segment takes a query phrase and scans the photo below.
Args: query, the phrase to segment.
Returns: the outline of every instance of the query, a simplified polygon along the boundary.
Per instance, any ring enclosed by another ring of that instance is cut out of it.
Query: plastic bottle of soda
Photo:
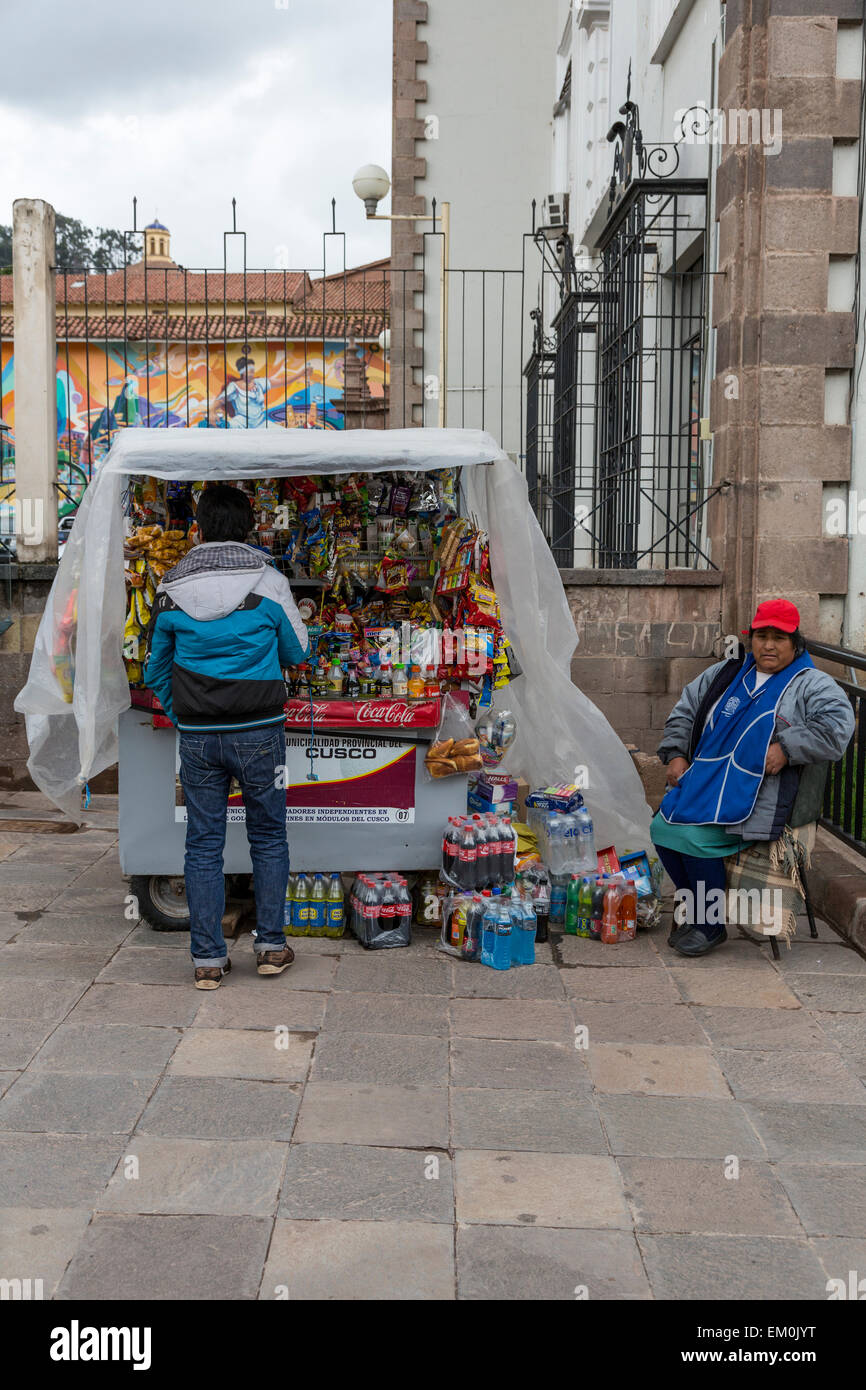
[[[588,938],[592,935],[592,908],[593,888],[592,879],[583,876],[580,883],[578,897],[578,922],[577,935]]]
[[[315,873],[309,899],[309,936],[324,937],[327,924],[327,897],[323,873]]]
[[[474,893],[467,907],[462,949],[463,958],[470,961],[480,960],[482,927],[486,903],[485,898],[479,893]]]
[[[537,924],[533,899],[524,897],[521,904],[522,912],[518,935],[520,939],[519,963],[523,965],[530,965],[535,963],[535,948]]]
[[[330,874],[326,907],[327,916],[325,934],[330,938],[337,938],[343,936],[345,924],[344,893],[341,875],[337,871]]]
[[[488,966],[493,967],[494,961],[494,951],[496,936],[496,926],[498,918],[498,904],[493,898],[490,890],[484,889],[481,894],[483,905],[481,953],[481,962]]]
[[[396,885],[393,879],[390,875],[385,878],[379,900],[378,927],[378,932],[391,932],[398,926],[398,914],[397,909],[398,905]]]
[[[296,883],[296,875],[290,874],[288,878],[285,896],[284,911],[284,928],[287,934],[292,934],[292,915],[293,905]]]
[[[608,883],[604,891],[603,914],[601,932],[601,941],[606,944],[615,944],[618,938],[620,891],[619,885]]]
[[[508,913],[511,926],[511,967],[521,965],[521,958],[523,910],[523,903],[520,891],[515,885],[515,889],[511,896],[504,899],[505,906]]]
[[[489,827],[485,818],[476,813],[472,817],[471,823],[476,845],[475,887],[480,888],[494,886],[491,876],[490,849],[490,836]]]
[[[500,878],[503,885],[512,883],[514,879],[516,850],[516,834],[513,828],[510,815],[505,814],[502,818],[500,825]]]
[[[565,934],[577,935],[579,923],[579,907],[578,903],[580,882],[578,873],[572,873],[567,885],[565,915]]]
[[[292,936],[309,936],[309,884],[305,873],[300,873],[297,880],[293,904]]]
[[[549,940],[549,913],[550,905],[549,890],[543,883],[539,888],[538,895],[533,898],[533,906],[536,918],[536,942],[543,943]]]
[[[499,970],[507,970],[511,968],[511,945],[512,927],[511,916],[508,902],[502,899],[498,888],[492,889],[496,919],[494,929],[493,968]]]
[[[443,838],[442,855],[442,867],[445,877],[452,882],[458,882],[459,866],[459,849],[460,839],[459,824],[456,817],[449,817]]]
[[[408,942],[410,939],[412,912],[412,902],[407,880],[399,875],[396,880],[397,908],[395,922]]]
[[[619,922],[618,927],[619,939],[626,940],[634,940],[636,936],[637,922],[637,893],[636,884],[628,881],[622,886],[619,907]]]
[[[487,886],[491,887],[501,885],[501,848],[498,819],[494,813],[486,813],[483,818],[487,842]]]
[[[469,821],[464,821],[460,828],[458,884],[465,891],[472,892],[477,886],[477,845],[473,823]]]
[[[594,939],[601,939],[602,922],[604,907],[604,897],[606,885],[604,881],[605,875],[602,880],[597,880],[592,888],[591,903],[590,934]]]
[[[549,921],[551,925],[562,927],[565,920],[567,889],[567,880],[565,876],[554,872],[551,876],[551,883],[549,913]]]

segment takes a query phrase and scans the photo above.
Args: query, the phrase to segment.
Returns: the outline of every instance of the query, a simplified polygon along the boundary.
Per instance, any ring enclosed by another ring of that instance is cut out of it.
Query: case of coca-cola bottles
[[[513,882],[516,850],[516,836],[509,817],[491,814],[450,817],[443,833],[441,873],[448,884],[465,892],[482,891],[486,888],[505,887]]]
[[[365,948],[378,949],[407,946],[411,943],[411,898],[406,879],[395,873],[370,873],[357,875],[349,899],[347,917],[351,931]]]

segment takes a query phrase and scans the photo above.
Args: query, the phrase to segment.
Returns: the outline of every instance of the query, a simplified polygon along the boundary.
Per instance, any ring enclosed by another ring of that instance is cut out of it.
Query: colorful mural
[[[69,462],[89,469],[102,459],[117,429],[131,426],[251,428],[343,428],[343,417],[333,402],[343,394],[345,344],[341,341],[314,344],[293,342],[277,346],[262,343],[166,344],[72,342],[59,345],[57,365],[57,439]],[[365,361],[367,379],[372,397],[383,398],[386,367],[380,348],[358,348]],[[0,413],[14,434],[14,364],[11,354],[3,357]]]

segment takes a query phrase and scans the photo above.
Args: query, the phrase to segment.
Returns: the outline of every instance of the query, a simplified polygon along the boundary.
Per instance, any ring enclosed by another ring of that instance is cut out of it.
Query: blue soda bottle
[[[522,963],[520,954],[523,933],[521,929],[523,921],[523,912],[524,906],[520,896],[517,892],[509,899],[505,899],[505,906],[508,912],[511,926],[511,966],[517,966]]]
[[[511,968],[511,954],[512,922],[508,903],[500,898],[499,903],[493,903],[497,913],[494,930],[493,969],[506,970]],[[499,895],[499,890],[494,887],[493,894],[496,899]]]
[[[517,933],[520,940],[519,963],[525,965],[531,965],[535,963],[535,944],[537,923],[535,910],[531,898],[525,898],[521,904],[521,917],[520,928]]]
[[[494,963],[494,951],[496,924],[498,916],[498,906],[491,898],[490,890],[484,890],[481,895],[484,902],[484,913],[481,925],[481,963],[492,967]]]

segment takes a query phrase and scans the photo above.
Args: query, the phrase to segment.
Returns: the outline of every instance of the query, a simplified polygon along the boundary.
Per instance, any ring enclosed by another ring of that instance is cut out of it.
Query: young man
[[[190,913],[191,950],[197,989],[216,989],[230,967],[221,926],[224,904],[223,856],[228,795],[232,777],[236,777],[242,789],[254,878],[257,924],[255,946],[259,975],[280,975],[295,959],[285,940],[283,916],[289,864],[285,819],[285,792],[277,777],[286,755],[284,723],[285,686],[281,668],[301,663],[308,653],[308,638],[286,579],[245,542],[254,522],[248,497],[236,487],[220,484],[207,487],[200,497],[195,520],[201,540],[165,577],[158,588],[148,632],[144,678],[179,731],[181,775],[188,815],[185,857],[185,880]]]

